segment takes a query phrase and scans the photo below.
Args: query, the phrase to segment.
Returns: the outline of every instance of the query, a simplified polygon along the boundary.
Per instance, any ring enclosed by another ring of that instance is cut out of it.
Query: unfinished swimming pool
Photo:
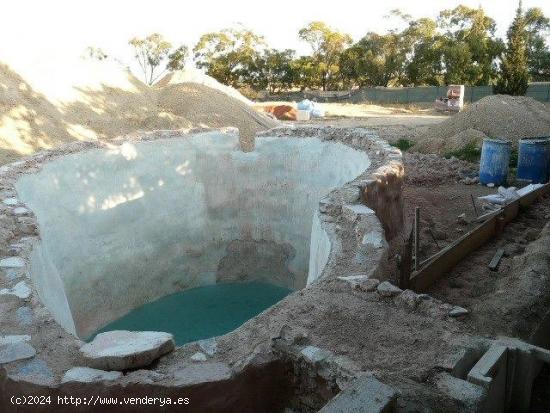
[[[140,311],[177,293],[188,293],[183,309],[197,309],[181,325],[189,326],[188,320],[194,320],[202,338],[227,332],[281,299],[289,292],[307,286],[311,251],[329,248],[316,223],[319,200],[333,189],[354,179],[370,166],[367,153],[337,142],[324,141],[314,137],[296,138],[266,137],[257,138],[254,152],[241,152],[237,135],[211,132],[146,142],[127,143],[107,149],[94,149],[59,157],[43,166],[39,173],[23,175],[15,186],[20,198],[36,214],[41,237],[31,254],[31,276],[42,301],[65,330],[85,339],[103,328],[120,328],[130,317],[132,330],[152,328],[137,321],[155,318],[155,307],[147,317],[132,317],[132,311]],[[255,293],[263,298],[243,309],[242,304],[254,297]],[[207,332],[199,324],[213,324],[221,327]],[[216,307],[216,311],[207,311],[209,299]],[[184,311],[174,314],[174,319],[184,319]],[[219,321],[235,310],[233,319]],[[180,339],[180,343],[198,338],[192,336]],[[169,328],[176,328],[178,323],[170,322]]]

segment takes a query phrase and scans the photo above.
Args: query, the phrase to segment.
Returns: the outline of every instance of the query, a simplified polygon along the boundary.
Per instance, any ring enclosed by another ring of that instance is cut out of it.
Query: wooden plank
[[[453,243],[426,260],[420,263],[421,268],[412,273],[410,285],[412,289],[419,292],[424,291],[440,278],[450,271],[454,266],[470,253],[482,246],[490,239],[502,230],[503,226],[512,220],[517,216],[521,209],[528,206],[541,196],[550,193],[550,183],[549,183],[504,206],[501,210],[485,215],[489,216],[486,220]]]
[[[498,249],[489,264],[489,269],[492,271],[496,271],[498,268],[500,262],[504,254],[504,249]]]
[[[425,266],[412,274],[410,285],[416,291],[424,291],[436,281],[443,276],[467,255],[487,242],[496,233],[498,225],[497,221],[501,215],[497,215],[482,223],[450,245],[446,247],[429,259]]]
[[[419,229],[420,221],[420,208],[416,206],[415,210],[414,231],[414,248],[415,252],[414,257],[414,269],[416,272],[420,268],[419,264],[420,256],[419,258],[420,244],[420,227]]]
[[[413,229],[411,229],[408,239],[404,243],[401,256],[400,270],[399,287],[402,289],[408,289],[410,280],[412,259],[413,235]]]

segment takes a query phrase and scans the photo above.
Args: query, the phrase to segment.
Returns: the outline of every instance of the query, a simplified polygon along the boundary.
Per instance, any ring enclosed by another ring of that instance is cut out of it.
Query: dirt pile
[[[175,129],[237,127],[245,140],[250,139],[255,133],[278,125],[277,121],[257,112],[243,100],[232,97],[225,86],[216,87],[217,81],[207,81],[204,74],[201,83],[180,83],[173,78],[153,87],[145,85],[122,67],[102,62],[78,62],[56,71],[40,70],[29,73],[30,78],[24,78],[6,65],[0,63],[0,164],[10,162],[37,150],[51,148],[61,143],[74,140],[107,140],[122,135],[159,129]],[[204,85],[209,82],[215,88]]]
[[[251,106],[254,103],[248,99],[237,90],[229,86],[222,84],[215,79],[207,75],[195,68],[184,68],[184,69],[169,73],[156,83],[155,86],[160,87],[185,83],[193,83],[200,84],[219,91],[244,103]]]
[[[504,95],[488,96],[469,106],[463,111],[453,116],[441,123],[428,128],[424,134],[418,138],[418,144],[414,146],[414,151],[429,152],[442,154],[461,149],[471,143],[480,145],[484,137],[501,138],[509,140],[516,144],[520,138],[550,135],[550,110],[543,104],[529,97],[516,97]]]
[[[472,163],[454,158],[448,159],[440,157],[434,154],[408,153],[404,153],[403,158],[405,169],[405,181],[407,185],[426,186],[440,185],[446,183],[455,183],[465,178],[477,176],[478,166]]]

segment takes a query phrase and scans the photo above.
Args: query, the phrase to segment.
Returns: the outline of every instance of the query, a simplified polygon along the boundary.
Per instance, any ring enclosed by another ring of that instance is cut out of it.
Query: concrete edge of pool
[[[397,393],[440,403],[442,398],[452,407],[452,396],[437,386],[408,379],[442,364],[436,354],[452,355],[471,339],[446,317],[448,310],[441,302],[427,300],[421,311],[416,308],[418,300],[410,290],[402,291],[386,282],[387,260],[391,245],[399,245],[403,219],[401,191],[404,173],[401,152],[379,139],[374,132],[359,128],[307,127],[300,128],[279,127],[260,135],[284,138],[316,137],[326,141],[336,141],[369,153],[372,165],[360,176],[326,195],[320,202],[315,221],[318,237],[310,253],[308,285],[226,335],[179,347],[145,368],[110,374],[79,369],[72,370],[75,381],[62,381],[68,370],[87,366],[79,350],[84,343],[62,329],[40,300],[27,271],[33,244],[40,235],[32,212],[16,200],[15,183],[21,175],[38,172],[43,164],[64,155],[97,148],[110,148],[124,143],[185,136],[179,131],[160,131],[145,133],[138,138],[120,138],[108,143],[79,142],[41,153],[0,168],[0,194],[1,200],[0,220],[13,223],[11,241],[0,255],[0,266],[6,276],[0,279],[0,327],[0,361],[0,406],[11,408],[10,395],[64,397],[107,397],[153,397],[190,398],[186,411],[237,411],[241,412],[282,411],[290,406],[295,411],[317,411],[357,379],[370,391],[367,402],[380,409],[394,407]],[[393,337],[382,348],[379,343],[401,328],[407,329],[411,321],[430,329],[430,337],[419,350]],[[349,335],[340,336],[339,326],[326,318],[332,310]],[[379,356],[376,364],[361,355],[370,345]],[[480,339],[470,345],[486,351],[494,342]],[[371,338],[358,338],[371,322],[376,324]],[[482,403],[485,396],[468,395],[470,403]],[[75,405],[57,404],[57,411],[72,411]],[[164,406],[166,411],[180,411],[181,405]],[[323,411],[338,411],[338,407],[330,403]],[[80,405],[78,411],[94,411],[93,407]],[[135,411],[135,406],[127,406],[115,411]],[[343,391],[336,404],[349,397]],[[427,390],[439,392],[438,397],[429,395]],[[411,366],[403,365],[404,360],[410,360]],[[320,325],[319,320],[327,320],[327,325]]]

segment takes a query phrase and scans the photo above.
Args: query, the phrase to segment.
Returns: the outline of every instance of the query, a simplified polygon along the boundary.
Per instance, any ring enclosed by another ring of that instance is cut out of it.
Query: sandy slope
[[[247,104],[246,98],[236,99],[238,92],[209,79],[205,75],[190,77],[202,83],[187,83],[189,76],[177,76],[153,87],[148,87],[119,65],[112,63],[79,60],[63,66],[23,69],[28,77],[23,77],[5,64],[0,63],[0,165],[40,149],[53,147],[60,143],[75,140],[109,139],[121,135],[142,131],[161,129],[182,129],[198,127],[237,127],[245,139],[259,131],[275,126],[277,122],[257,112]]]

